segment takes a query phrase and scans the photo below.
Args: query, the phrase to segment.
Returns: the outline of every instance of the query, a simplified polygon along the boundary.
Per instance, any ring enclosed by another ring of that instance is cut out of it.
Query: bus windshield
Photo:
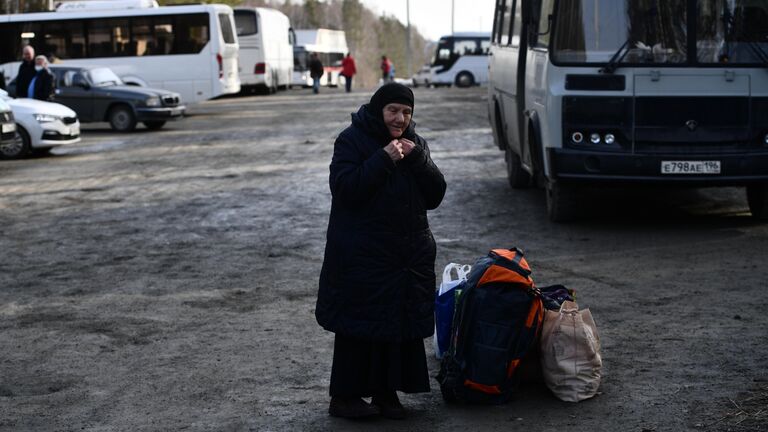
[[[442,66],[446,68],[450,68],[455,63],[459,57],[468,55],[485,56],[489,53],[490,43],[489,37],[471,37],[451,36],[441,38],[438,43],[432,62],[432,66]]]
[[[621,63],[637,64],[730,63],[755,64],[768,62],[768,2],[747,0],[698,0],[695,21],[695,59],[689,59],[689,20],[686,0],[573,0],[558,2],[552,39],[553,60],[562,63],[607,63],[626,42],[627,47]]]

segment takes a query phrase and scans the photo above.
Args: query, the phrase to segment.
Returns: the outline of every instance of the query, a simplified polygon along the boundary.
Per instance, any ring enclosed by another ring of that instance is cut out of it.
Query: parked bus
[[[746,185],[749,209],[757,219],[768,219],[768,16],[768,2],[747,0],[567,0],[497,0],[490,61],[489,115],[498,147],[505,151],[509,184],[516,189],[534,184],[545,188],[548,214],[552,221],[565,221],[577,215],[578,187],[591,184],[648,183],[667,185]]]
[[[273,93],[279,88],[283,89],[292,84],[294,63],[293,34],[288,17],[279,11],[267,8],[234,8],[234,14],[240,50],[239,54],[240,76],[241,85],[245,88],[258,88]]]
[[[488,57],[490,46],[490,33],[454,33],[453,35],[441,37],[437,45],[436,51],[432,61],[431,83],[437,86],[442,85],[462,87],[468,87],[480,84],[486,84],[488,80]]]
[[[32,45],[37,54],[43,54],[57,62],[61,61],[69,65],[93,65],[108,66],[128,84],[166,89],[180,94],[185,102],[192,103],[239,91],[240,84],[237,72],[238,42],[235,34],[232,8],[225,5],[198,5],[159,7],[154,0],[118,0],[114,1],[89,1],[62,3],[55,12],[33,13],[0,16],[0,67],[8,83],[17,74],[23,46]]]
[[[294,75],[293,84],[307,87],[312,85],[313,81],[310,75],[308,66],[311,53],[317,53],[324,67],[324,73],[320,83],[334,88],[340,84],[339,75],[342,69],[341,62],[348,50],[344,31],[324,29],[315,30],[295,30],[296,42],[294,49]]]

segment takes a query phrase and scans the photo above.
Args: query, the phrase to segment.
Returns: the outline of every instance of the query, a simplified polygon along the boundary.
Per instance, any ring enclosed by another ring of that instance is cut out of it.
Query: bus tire
[[[510,187],[514,189],[520,189],[527,188],[530,184],[531,178],[529,174],[523,169],[520,158],[508,145],[505,150],[505,158],[507,170],[507,176]]]
[[[107,118],[112,129],[118,132],[129,132],[134,130],[137,123],[136,118],[132,110],[129,106],[123,104],[112,106],[108,113]]]
[[[473,86],[475,82],[474,76],[470,73],[465,71],[460,73],[456,76],[455,83],[457,87],[463,88],[467,88]]]
[[[547,213],[550,221],[558,223],[569,222],[575,220],[578,215],[577,207],[578,203],[576,195],[577,191],[574,187],[549,179],[545,186]]]
[[[754,219],[762,221],[768,221],[768,184],[764,183],[747,186],[746,190],[748,205]]]

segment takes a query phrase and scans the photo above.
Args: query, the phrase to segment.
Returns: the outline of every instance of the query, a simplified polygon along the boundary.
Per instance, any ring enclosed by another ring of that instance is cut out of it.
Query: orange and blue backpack
[[[531,270],[521,250],[514,249],[494,249],[474,264],[457,301],[451,336],[451,344],[442,361],[440,373],[437,377],[444,399],[448,402],[458,401],[476,403],[498,404],[507,402],[513,394],[519,381],[518,369],[522,361],[535,345],[543,320],[543,305],[540,291],[536,288],[531,276]]]

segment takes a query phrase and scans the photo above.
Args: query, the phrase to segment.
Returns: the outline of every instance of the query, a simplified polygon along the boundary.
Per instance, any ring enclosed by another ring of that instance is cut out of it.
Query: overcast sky
[[[421,34],[430,39],[436,40],[443,36],[451,33],[451,0],[410,0],[410,14],[411,24],[417,27]],[[476,31],[491,32],[493,19],[494,0],[453,0],[455,5],[455,19],[454,28],[455,32]],[[396,16],[401,22],[406,23],[406,0],[363,0],[361,1],[378,14],[385,13]]]

